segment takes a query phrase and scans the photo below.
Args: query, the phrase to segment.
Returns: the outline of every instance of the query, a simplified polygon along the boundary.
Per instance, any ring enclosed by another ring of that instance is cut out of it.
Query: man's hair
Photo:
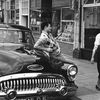
[[[47,28],[50,23],[48,22],[44,22],[42,23],[41,24],[41,29],[44,30],[44,27],[47,26]]]

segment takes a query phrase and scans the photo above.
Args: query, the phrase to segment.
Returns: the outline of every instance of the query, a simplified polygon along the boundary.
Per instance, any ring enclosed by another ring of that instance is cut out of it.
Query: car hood
[[[34,55],[30,55],[23,53],[19,53],[15,51],[6,51],[0,50],[0,75],[4,75],[17,72],[22,69],[22,66],[27,63],[32,63],[36,61],[37,57]]]

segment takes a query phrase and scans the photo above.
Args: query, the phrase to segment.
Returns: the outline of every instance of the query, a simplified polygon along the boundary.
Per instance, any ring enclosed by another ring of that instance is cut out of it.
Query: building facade
[[[81,58],[90,60],[92,54],[92,50],[94,45],[95,37],[99,32],[100,34],[100,0],[84,0],[82,3],[82,17],[83,15],[82,20],[82,30],[81,34],[83,35],[83,37],[81,36],[82,40],[83,40],[81,44],[82,44],[81,54]]]
[[[29,20],[28,22],[29,18],[29,3],[30,5],[29,0],[1,0],[1,6],[2,4],[1,10],[4,11],[4,23],[10,23],[19,24],[25,26],[27,26],[28,28],[29,24]]]

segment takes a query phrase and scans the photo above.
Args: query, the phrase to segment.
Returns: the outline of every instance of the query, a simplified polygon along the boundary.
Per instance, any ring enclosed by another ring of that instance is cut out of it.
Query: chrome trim
[[[22,73],[20,74],[14,74],[6,76],[4,76],[0,77],[0,96],[6,96],[6,93],[4,93],[5,88],[6,89],[14,89],[16,91],[17,95],[25,95],[42,93],[51,92],[49,93],[55,92],[59,92],[60,95],[61,87],[63,86],[64,88],[67,84],[63,76],[62,76],[58,74],[53,74],[45,73],[47,74],[39,73]]]
[[[75,76],[78,72],[78,70],[77,66],[73,65],[69,65],[67,68],[67,75],[70,76],[69,72],[68,72],[71,67],[72,67],[76,68],[76,72]]]
[[[35,71],[43,70],[44,68],[42,65],[36,64],[31,65],[33,64],[27,66],[27,68],[28,70]]]
[[[53,88],[47,89],[49,88],[45,89],[41,89],[41,92],[39,92],[40,88],[37,88],[33,90],[20,91],[16,91],[17,95],[17,96],[24,95],[32,95],[39,94],[37,95],[44,93],[42,94],[46,93],[50,93],[54,92],[59,94],[63,96],[67,95],[67,93],[68,91],[65,92],[65,94],[61,94],[62,88],[63,87],[64,88],[68,88],[64,86],[62,86],[58,89],[57,88]],[[5,92],[1,92],[0,90],[0,97],[6,97],[7,94]]]
[[[0,77],[0,82],[3,81],[14,79],[28,78],[42,77],[51,78],[58,78],[56,77],[63,79],[65,78],[61,75],[57,74],[53,74],[45,73],[47,74],[41,73],[17,73],[19,74],[14,74],[3,76]],[[9,84],[9,83],[8,82],[8,84]]]
[[[73,65],[69,65],[67,68],[67,74],[70,81],[75,81],[75,76],[77,75],[78,71],[78,70],[77,66]],[[76,72],[75,75],[70,75],[69,70],[72,66],[73,67],[76,68]]]

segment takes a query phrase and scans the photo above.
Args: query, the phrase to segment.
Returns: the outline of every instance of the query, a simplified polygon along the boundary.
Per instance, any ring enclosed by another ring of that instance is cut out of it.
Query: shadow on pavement
[[[72,96],[74,97],[70,97],[65,100],[83,100],[79,98],[76,96]]]
[[[98,93],[99,91],[87,88],[88,87],[79,87],[77,92],[76,95],[78,96],[82,96],[94,94]],[[94,88],[95,88],[95,87],[94,86]]]
[[[81,99],[76,96],[72,96],[72,97],[61,98],[61,97],[54,99],[55,98],[50,98],[47,100],[83,100]]]

